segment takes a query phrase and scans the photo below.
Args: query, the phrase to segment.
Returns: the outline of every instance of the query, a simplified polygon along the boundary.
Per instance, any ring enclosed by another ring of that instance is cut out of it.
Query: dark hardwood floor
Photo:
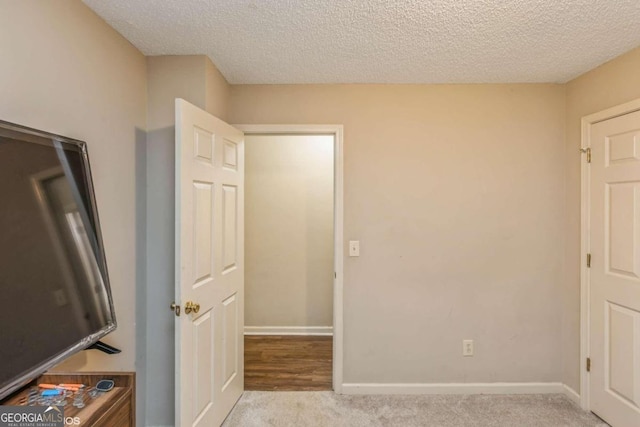
[[[332,390],[332,337],[328,336],[245,336],[245,390],[276,391],[309,391]]]

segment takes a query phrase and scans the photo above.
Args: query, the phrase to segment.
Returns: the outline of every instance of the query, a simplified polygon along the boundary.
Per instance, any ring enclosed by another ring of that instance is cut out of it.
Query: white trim
[[[565,395],[566,396],[571,400],[578,405],[582,404],[581,403],[581,398],[579,394],[572,388],[568,386],[565,384],[563,384],[563,391]]]
[[[580,327],[580,358],[579,362],[580,378],[580,404],[583,409],[589,410],[590,406],[589,399],[589,374],[585,368],[586,359],[589,354],[589,278],[588,269],[586,265],[586,255],[589,251],[590,246],[589,241],[589,220],[588,216],[589,198],[589,165],[585,160],[581,158],[581,236],[580,265],[580,293],[581,297],[580,316],[581,320]],[[582,120],[582,127],[581,148],[590,148],[589,130],[590,124],[584,117]]]
[[[342,394],[343,372],[343,296],[343,290],[344,230],[344,172],[343,149],[344,138],[343,133],[343,125],[334,126],[335,132],[335,178],[334,231],[335,235],[334,260],[336,274],[334,285],[334,305],[333,309],[334,317],[333,322],[334,328],[333,351],[333,386],[335,393]]]
[[[560,383],[551,382],[553,383],[396,383],[347,383],[343,384],[342,390],[344,394],[410,394],[414,395],[427,394],[557,394],[565,394],[564,385]]]
[[[244,331],[244,335],[290,335],[313,336],[333,336],[333,327],[329,326],[309,326],[305,327],[295,326],[245,326]]]
[[[632,101],[597,112],[583,117],[582,120],[583,123],[593,124],[613,118],[635,112],[640,110],[640,98]]]
[[[333,388],[336,393],[342,393],[343,365],[343,289],[344,223],[344,173],[343,150],[343,125],[233,125],[246,134],[323,134],[335,136],[334,160],[334,266],[335,272],[334,289],[333,320]]]
[[[246,124],[242,125],[232,125],[236,128],[242,131],[246,134],[261,135],[280,134],[303,135],[335,135],[339,132],[342,135],[343,129],[343,125],[324,125],[320,124],[306,125],[279,125],[267,124],[263,125],[257,124]]]
[[[590,171],[589,164],[582,159],[581,164],[581,242],[580,293],[581,297],[580,326],[580,403],[581,407],[586,410],[590,410],[589,374],[585,368],[585,362],[589,354],[590,344],[589,340],[590,298],[589,271],[586,265],[586,254],[590,252],[590,244],[589,240],[590,230],[589,205],[590,184]],[[590,133],[591,125],[596,123],[640,110],[640,98],[633,101],[617,106],[583,117],[581,121],[581,148],[591,148]]]

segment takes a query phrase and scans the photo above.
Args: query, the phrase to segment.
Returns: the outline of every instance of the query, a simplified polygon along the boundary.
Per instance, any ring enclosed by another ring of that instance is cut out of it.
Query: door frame
[[[343,375],[343,297],[344,231],[344,194],[343,190],[344,176],[343,147],[343,125],[259,125],[242,125],[234,124],[233,126],[248,135],[334,135],[334,268],[335,276],[333,290],[333,390],[337,393],[342,393]]]
[[[589,372],[587,372],[585,365],[587,357],[589,357],[590,339],[590,272],[587,266],[587,254],[590,250],[590,222],[589,211],[590,201],[589,197],[590,191],[590,164],[581,159],[581,213],[580,290],[581,300],[580,317],[580,402],[583,409],[590,410]],[[640,98],[632,101],[592,114],[583,117],[581,121],[581,150],[591,149],[591,126],[597,123],[634,112],[640,111]]]

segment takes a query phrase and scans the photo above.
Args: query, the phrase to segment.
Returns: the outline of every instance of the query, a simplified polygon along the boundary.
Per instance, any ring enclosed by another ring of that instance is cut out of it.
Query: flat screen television
[[[116,323],[86,144],[80,141],[0,121],[0,400],[56,364],[73,354],[97,343],[99,339],[116,328]]]

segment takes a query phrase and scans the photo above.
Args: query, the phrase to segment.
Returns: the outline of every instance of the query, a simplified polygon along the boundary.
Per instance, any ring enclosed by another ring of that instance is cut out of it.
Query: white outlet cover
[[[359,241],[349,241],[349,256],[352,257],[358,257],[360,254],[360,250]]]

